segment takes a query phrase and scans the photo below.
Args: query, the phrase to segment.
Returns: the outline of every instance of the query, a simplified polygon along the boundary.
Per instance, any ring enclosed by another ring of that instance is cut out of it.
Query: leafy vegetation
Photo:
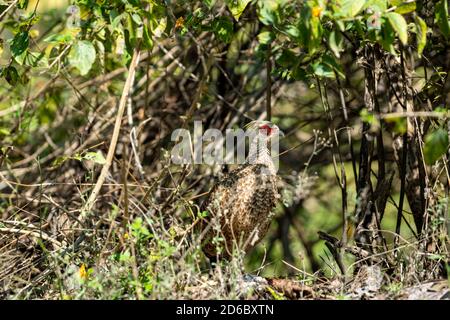
[[[328,298],[397,297],[404,289],[431,280],[448,279],[449,218],[448,213],[449,186],[449,50],[450,24],[447,1],[397,0],[219,0],[185,1],[142,0],[76,0],[70,1],[0,0],[0,297],[77,299],[88,298],[127,299],[159,298]],[[224,129],[241,127],[258,117],[273,120],[286,134],[280,155],[283,196],[266,240],[245,257],[237,252],[233,261],[211,268],[202,253],[196,225],[209,213],[200,211],[200,204],[223,168],[219,165],[174,165],[170,162],[171,134],[177,128],[193,128],[193,120],[201,120],[205,127]],[[247,288],[243,279],[245,273],[260,274],[258,285]],[[378,284],[368,291],[368,282]]]

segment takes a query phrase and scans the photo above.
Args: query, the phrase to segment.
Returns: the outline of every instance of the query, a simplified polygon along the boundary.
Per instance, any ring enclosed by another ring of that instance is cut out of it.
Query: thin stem
[[[399,169],[401,178],[400,195],[398,211],[397,215],[396,228],[396,236],[394,242],[397,246],[401,228],[402,215],[404,199],[405,195],[406,177],[407,156],[408,142],[408,131],[406,128],[406,132],[403,135],[402,157],[401,161],[402,161],[401,165]],[[405,84],[404,61],[403,50],[401,53],[402,75],[403,80]],[[404,96],[404,111],[407,111],[406,106],[406,99],[407,94],[404,91],[407,89],[405,87],[402,93]],[[406,126],[408,126],[408,122],[406,122]]]
[[[272,87],[272,81],[271,74],[272,70],[271,53],[271,44],[269,43],[268,45],[266,57],[266,80],[267,84],[266,93],[266,120],[271,121],[272,112],[271,111],[271,99],[272,91],[271,93]]]

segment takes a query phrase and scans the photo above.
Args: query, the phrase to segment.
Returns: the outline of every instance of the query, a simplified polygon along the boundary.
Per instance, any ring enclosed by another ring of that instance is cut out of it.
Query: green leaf
[[[285,68],[289,68],[290,67],[298,60],[295,54],[291,50],[287,49],[286,48],[276,60],[276,63],[281,66]]]
[[[323,29],[321,21],[319,16],[313,14],[314,8],[314,2],[307,2],[308,6],[302,11],[300,19],[299,28],[300,34],[299,41],[303,47],[307,48],[309,54],[313,54],[322,47],[322,39]]]
[[[28,50],[19,56],[15,57],[15,60],[18,64],[33,67],[45,67],[48,65],[48,61],[46,57],[44,52],[32,52]]]
[[[295,40],[298,40],[300,36],[300,31],[298,27],[294,25],[287,25],[284,31],[285,35],[286,34],[291,38]]]
[[[0,136],[7,136],[11,135],[11,133],[9,129],[8,128],[0,127]]]
[[[337,22],[336,20],[336,25],[339,31],[343,32],[347,29],[346,28],[344,21],[338,20]]]
[[[209,212],[207,211],[198,211],[198,217],[202,218],[202,219],[207,217],[209,216]]]
[[[2,71],[2,75],[8,83],[12,86],[18,85],[17,84],[19,80],[19,76],[18,72],[16,68],[12,66],[9,66]]]
[[[131,17],[134,22],[139,26],[141,26],[143,23],[143,21],[140,15],[136,13],[132,13],[134,14],[131,14]]]
[[[110,16],[111,26],[114,31],[122,32],[121,25],[123,18],[124,20],[125,14],[125,13],[120,14],[116,13],[118,12],[113,10],[110,12]]]
[[[345,75],[342,69],[342,67],[331,54],[324,54],[322,57],[322,62],[326,64],[332,68],[339,77],[344,78],[345,78]]]
[[[28,32],[24,31],[16,34],[14,38],[12,39],[10,47],[12,55],[14,56],[18,56],[22,54],[28,47],[29,43],[29,39]]]
[[[78,69],[82,76],[86,75],[90,70],[96,58],[96,52],[94,47],[92,43],[86,40],[75,43],[70,52],[68,58],[71,65]]]
[[[103,155],[100,151],[96,152],[87,152],[83,157],[84,160],[89,160],[102,165],[106,163],[106,161]]]
[[[298,63],[293,69],[291,73],[291,77],[295,80],[300,81],[306,81],[308,74],[305,69],[303,69]]]
[[[418,53],[418,55],[420,58],[425,47],[427,39],[427,26],[424,20],[419,17],[420,16],[415,16],[416,30],[417,47]]]
[[[395,39],[395,34],[393,29],[390,23],[385,19],[383,19],[382,30],[382,35],[380,41],[384,49],[385,50],[393,54],[395,54],[395,49],[393,45],[393,43]]]
[[[425,137],[424,154],[425,162],[429,165],[433,164],[441,157],[447,152],[449,144],[449,140],[447,131],[441,128],[437,129],[437,130],[430,133]]]
[[[266,0],[268,1],[262,1],[257,3],[259,4],[258,11],[258,17],[261,22],[266,25],[277,25],[280,20],[279,7],[280,9],[280,0]]]
[[[267,31],[263,31],[259,33],[257,37],[259,43],[263,45],[266,45],[273,41],[275,38],[275,36],[273,32]]]
[[[400,14],[404,14],[412,12],[416,10],[416,2],[409,2],[402,0],[391,0],[390,3],[392,6],[396,6],[395,12],[399,13]]]
[[[128,249],[125,252],[120,254],[119,257],[119,261],[121,262],[125,262],[125,263],[130,261],[131,259],[131,255]]]
[[[226,0],[226,4],[228,8],[232,14],[235,19],[238,20],[244,11],[247,6],[251,1],[252,0]]]
[[[368,123],[372,126],[376,126],[379,127],[379,121],[375,116],[373,113],[368,111],[367,108],[363,108],[360,113],[360,117],[362,121]]]
[[[55,34],[51,35],[44,40],[46,42],[56,44],[66,44],[70,43],[74,39],[72,35],[68,33],[66,34]]]
[[[61,165],[66,161],[70,159],[70,157],[66,156],[60,156],[58,157],[52,162],[52,166],[55,167],[57,167]]]
[[[225,43],[229,43],[231,40],[233,36],[233,24],[231,20],[225,17],[219,17],[212,22],[212,27],[214,32],[219,39]]]
[[[342,16],[350,18],[355,17],[361,10],[367,1],[363,0],[343,0],[340,12],[339,12]]]
[[[340,32],[336,31],[333,30],[330,34],[329,36],[328,43],[332,51],[337,58],[340,58],[340,53],[343,49],[343,39]]]
[[[390,12],[386,14],[386,16],[392,27],[395,31],[399,37],[400,41],[404,44],[406,44],[408,36],[407,35],[407,25],[406,21],[403,16],[395,12]]]
[[[446,39],[450,36],[450,26],[448,18],[448,0],[442,0],[436,5],[435,10],[435,20],[439,27],[442,33]]]
[[[333,78],[335,78],[335,75],[332,67],[329,65],[325,63],[321,62],[317,62],[311,65],[314,73],[315,74],[320,77]]]
[[[19,0],[18,5],[17,5],[19,9],[26,9],[28,5],[29,1],[30,0]]]
[[[158,24],[155,29],[154,27],[153,33],[154,37],[158,38],[161,37],[165,30],[167,26],[167,19],[168,18],[164,17],[163,18],[159,20]]]
[[[153,47],[153,40],[151,36],[151,34],[149,30],[147,25],[144,25],[143,34],[143,42],[146,48],[148,49],[152,49]]]

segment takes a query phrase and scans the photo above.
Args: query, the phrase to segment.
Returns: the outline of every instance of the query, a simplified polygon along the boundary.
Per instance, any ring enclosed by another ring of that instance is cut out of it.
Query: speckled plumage
[[[200,226],[203,236],[202,247],[204,252],[210,259],[221,258],[230,259],[233,255],[234,250],[239,249],[240,252],[247,252],[263,239],[269,228],[272,216],[272,212],[279,197],[277,171],[267,146],[269,141],[278,134],[282,134],[276,126],[267,121],[253,121],[246,126],[255,133],[251,142],[248,156],[246,162],[230,172],[213,187],[208,198],[202,205],[202,211],[206,210],[209,214],[207,218],[203,220]]]
[[[260,242],[266,234],[270,225],[273,209],[279,196],[277,186],[278,177],[269,170],[266,164],[244,164],[231,172],[223,179],[215,185],[204,205],[204,209],[210,214],[208,223],[203,223],[203,229],[209,224],[209,229],[206,234],[203,243],[203,250],[207,257],[213,258],[219,256],[228,260],[236,246],[246,252]],[[222,242],[217,243],[213,238],[223,238]],[[223,248],[219,254],[216,250],[218,246]]]

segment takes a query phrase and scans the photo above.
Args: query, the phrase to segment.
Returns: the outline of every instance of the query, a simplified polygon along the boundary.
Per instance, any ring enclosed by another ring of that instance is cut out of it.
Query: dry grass
[[[214,36],[206,32],[198,36],[189,33],[184,37],[155,41],[153,52],[142,52],[133,84],[130,78],[126,86],[127,69],[116,60],[113,69],[98,71],[99,76],[90,78],[72,77],[64,65],[57,64],[58,70],[45,70],[28,83],[26,95],[17,88],[0,87],[0,124],[13,128],[11,135],[4,138],[0,151],[0,299],[343,299],[407,298],[419,292],[419,298],[440,298],[446,294],[449,257],[447,163],[445,158],[428,170],[434,184],[428,192],[436,202],[429,206],[427,221],[430,232],[420,239],[415,237],[409,208],[405,205],[400,235],[393,234],[398,203],[399,181],[395,178],[384,219],[380,227],[381,241],[371,248],[356,245],[352,239],[355,220],[351,216],[347,230],[342,220],[342,192],[334,171],[347,173],[348,210],[352,215],[357,207],[356,191],[349,153],[347,127],[361,128],[359,112],[364,103],[359,82],[348,89],[349,121],[343,122],[339,109],[333,110],[337,134],[327,134],[330,127],[318,89],[278,79],[270,86],[274,119],[287,134],[283,144],[280,174],[284,182],[284,202],[277,207],[274,221],[266,241],[245,257],[238,252],[230,262],[211,267],[200,249],[201,236],[194,227],[202,217],[199,207],[206,194],[223,169],[219,166],[174,166],[168,161],[173,129],[190,126],[193,119],[203,120],[211,128],[242,127],[251,120],[265,117],[266,104],[265,71],[255,56],[258,30],[248,27],[250,35],[246,50],[240,48],[235,56],[227,56]],[[342,166],[338,168],[333,141],[339,139]],[[235,61],[250,61],[247,72],[234,70]],[[329,105],[339,105],[339,93],[329,89]],[[357,149],[360,139],[360,131],[349,131]],[[322,230],[327,232],[323,242],[316,233]],[[349,241],[344,244],[338,240],[348,233]],[[354,62],[347,58],[348,70]],[[373,180],[377,173],[373,167]]]

